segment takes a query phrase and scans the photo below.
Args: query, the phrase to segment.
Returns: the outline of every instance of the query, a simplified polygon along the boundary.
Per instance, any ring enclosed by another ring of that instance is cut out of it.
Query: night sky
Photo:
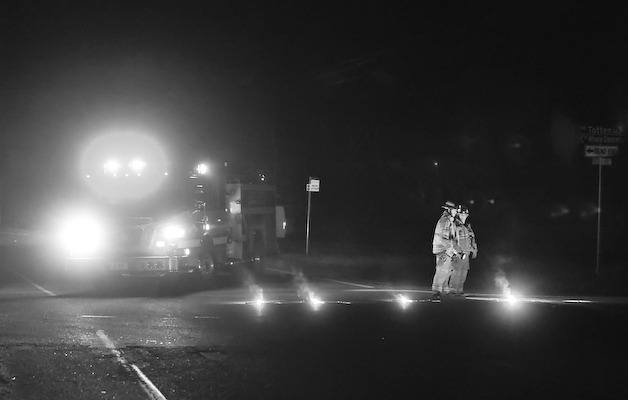
[[[379,232],[394,231],[398,220],[407,234],[419,220],[433,223],[444,200],[474,201],[477,223],[493,209],[540,219],[562,204],[570,208],[575,219],[596,201],[596,169],[584,158],[577,128],[581,125],[623,126],[628,116],[627,10],[522,3],[524,7],[437,5],[388,6],[386,2],[277,6],[258,5],[246,8],[211,5],[201,7],[176,3],[55,2],[42,7],[38,2],[25,1],[0,10],[0,123],[5,223],[32,225],[47,197],[59,195],[72,180],[73,159],[84,140],[109,124],[140,126],[152,132],[183,160],[205,154],[216,160],[232,160],[264,169],[278,186],[283,201],[300,217],[305,203],[304,185],[308,175],[318,175],[322,181],[315,217],[336,233],[340,225],[350,235],[369,227]],[[619,194],[626,165],[622,154],[606,172],[605,198],[625,222]]]

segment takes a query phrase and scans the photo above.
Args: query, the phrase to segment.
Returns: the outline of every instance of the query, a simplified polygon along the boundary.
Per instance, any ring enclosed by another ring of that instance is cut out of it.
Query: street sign
[[[621,127],[615,128],[596,126],[583,126],[580,128],[582,135],[582,140],[584,143],[593,145],[598,144],[614,144],[623,143],[624,139],[624,132]]]
[[[608,158],[607,158],[595,157],[597,158],[592,158],[592,163],[593,165],[597,165],[608,166],[612,164],[612,159]]]
[[[586,145],[584,152],[585,157],[610,157],[615,156],[618,152],[618,146],[598,145]]]
[[[306,191],[315,192],[319,192],[320,190],[320,180],[318,179],[310,179],[309,185],[308,183],[306,186]]]

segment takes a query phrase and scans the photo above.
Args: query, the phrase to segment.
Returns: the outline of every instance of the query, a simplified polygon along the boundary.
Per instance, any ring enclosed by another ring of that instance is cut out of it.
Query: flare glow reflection
[[[406,295],[402,294],[398,294],[394,297],[396,301],[403,310],[407,309],[409,307],[413,300],[409,299]]]
[[[308,297],[308,302],[310,306],[314,311],[318,311],[320,308],[324,303],[324,301],[322,300],[312,292],[309,292]]]
[[[516,308],[520,305],[521,301],[521,299],[508,288],[509,289],[505,291],[504,296],[504,300],[506,304],[509,308]]]
[[[264,297],[263,292],[260,287],[260,289],[256,290],[256,295],[255,299],[249,304],[252,304],[256,310],[259,316],[260,315],[261,315],[266,303],[267,303]]]

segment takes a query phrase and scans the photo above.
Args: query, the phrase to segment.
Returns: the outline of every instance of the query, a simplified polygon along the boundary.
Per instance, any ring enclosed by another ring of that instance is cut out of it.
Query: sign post
[[[313,177],[309,177],[308,182],[309,182],[306,186],[306,190],[308,193],[307,211],[306,226],[306,251],[305,249],[306,256],[309,255],[309,241],[310,223],[311,201],[311,192],[320,192],[320,179]]]
[[[595,274],[599,276],[600,258],[601,231],[601,216],[602,210],[601,206],[602,196],[602,172],[603,164],[601,161],[598,165],[598,202],[597,225],[596,253],[596,265]]]
[[[600,267],[601,237],[601,217],[602,209],[601,205],[602,199],[602,169],[604,165],[609,166],[613,163],[611,157],[617,155],[619,148],[618,144],[623,142],[623,128],[611,128],[595,126],[580,127],[584,144],[584,157],[592,157],[592,164],[598,166],[598,187],[597,200],[598,204],[597,211],[596,259],[595,275],[599,275]]]

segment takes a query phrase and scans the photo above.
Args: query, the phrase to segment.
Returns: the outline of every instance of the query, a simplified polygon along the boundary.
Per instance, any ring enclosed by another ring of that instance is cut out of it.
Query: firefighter
[[[466,206],[461,205],[458,208],[454,222],[456,232],[455,236],[460,252],[459,256],[454,257],[452,261],[453,267],[453,272],[450,278],[450,293],[456,295],[464,295],[463,287],[470,267],[469,258],[477,258],[478,249],[476,239],[470,223],[466,222],[470,212]]]
[[[442,207],[444,210],[436,225],[433,241],[433,253],[436,259],[436,264],[432,287],[432,301],[440,301],[442,293],[447,294],[450,292],[449,281],[453,271],[453,259],[460,253],[456,238],[455,219],[458,209],[456,205],[451,201],[447,201]]]

